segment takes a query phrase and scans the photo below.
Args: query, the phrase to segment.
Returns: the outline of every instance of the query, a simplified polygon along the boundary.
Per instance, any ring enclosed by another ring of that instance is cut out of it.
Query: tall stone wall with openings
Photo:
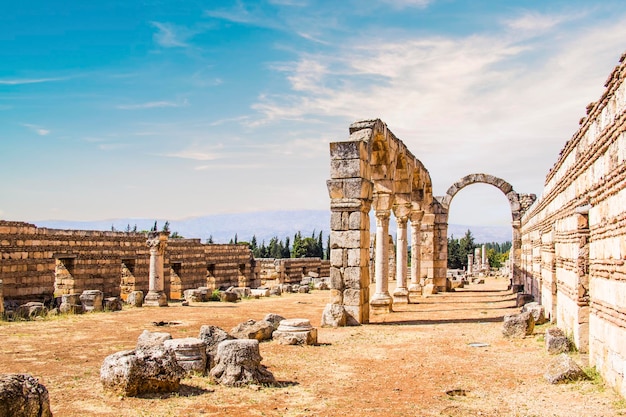
[[[330,273],[330,261],[317,258],[286,258],[280,259],[268,258],[256,259],[259,270],[259,277],[261,285],[282,284],[298,284],[306,277],[329,277]]]
[[[130,292],[137,290],[148,292],[150,250],[146,245],[146,236],[142,233],[66,230],[39,228],[32,224],[0,220],[0,279],[3,283],[3,294],[5,299],[19,301],[49,301],[64,294],[77,293],[90,289],[100,290],[107,296],[118,296],[125,299]],[[248,246],[202,244],[199,239],[170,239],[167,244],[164,269],[165,291],[170,299],[179,299],[185,289],[207,286],[214,288],[237,286],[258,286],[258,270]]]
[[[626,396],[626,259],[626,53],[605,84],[606,89],[600,99],[587,107],[587,114],[580,122],[580,128],[562,150],[556,164],[547,176],[543,195],[522,218],[522,270],[526,290],[539,298],[557,324],[571,334],[579,350],[589,352],[590,364],[596,367],[608,382]]]

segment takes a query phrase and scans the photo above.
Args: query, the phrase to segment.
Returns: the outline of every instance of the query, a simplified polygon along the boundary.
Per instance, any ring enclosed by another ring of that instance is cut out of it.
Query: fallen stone
[[[436,294],[436,290],[434,286],[434,284],[425,284],[422,288],[422,296],[425,297],[432,296],[430,295]]]
[[[461,280],[450,280],[450,287],[451,289],[464,288],[464,282]]]
[[[141,307],[143,306],[143,302],[144,296],[142,291],[133,291],[128,295],[127,299],[127,303],[135,307]]]
[[[589,377],[571,357],[564,353],[561,353],[549,366],[547,372],[543,375],[549,383],[553,384],[566,383],[579,380],[589,379]]]
[[[186,300],[182,302],[181,305],[182,306],[188,306],[190,305],[189,301]]]
[[[184,299],[187,301],[192,302],[202,302],[203,300],[203,296],[201,291],[197,289],[188,289],[183,292]]]
[[[312,327],[308,319],[286,319],[281,321],[279,327],[273,334],[273,339],[284,345],[312,345],[317,344],[317,329]]]
[[[225,291],[220,293],[220,298],[222,302],[237,302],[239,299],[238,293],[229,291]]]
[[[309,293],[309,286],[307,285],[301,285],[298,289],[298,293]]]
[[[145,329],[140,335],[137,342],[136,349],[140,350],[143,349],[149,349],[155,347],[162,346],[166,340],[171,340],[172,338],[171,334],[164,332],[151,332]]]
[[[5,374],[0,376],[0,417],[51,417],[52,415],[50,408],[49,398],[49,394],[45,386],[41,384],[33,377],[27,374]]]
[[[547,322],[545,315],[545,311],[544,307],[537,302],[531,302],[522,306],[521,312],[530,312],[533,316],[536,325],[540,325]]]
[[[19,306],[16,312],[17,316],[23,319],[32,319],[36,317],[42,317],[47,316],[48,310],[43,303],[39,302],[29,302]]]
[[[280,287],[282,292],[285,293],[292,293],[293,291],[293,289],[291,285],[289,284],[281,284]]]
[[[246,298],[251,296],[251,289],[248,287],[233,287],[232,292],[236,293],[239,297],[240,298]]]
[[[199,300],[200,298],[201,302],[204,302],[209,301],[212,291],[207,287],[200,287],[196,290],[200,292]]]
[[[225,340],[231,340],[236,339],[218,326],[204,325],[200,328],[200,332],[198,338],[204,342],[206,346],[207,365],[207,369],[212,369],[215,365],[215,357],[217,353],[217,348],[220,343]]]
[[[207,366],[206,343],[202,340],[198,338],[193,338],[170,339],[164,341],[164,347],[173,351],[179,365],[185,370],[187,374],[198,373],[203,374],[206,372]]]
[[[103,303],[105,312],[106,311],[121,311],[122,309],[122,305],[121,300],[117,297],[108,297],[104,299],[104,303]]]
[[[570,350],[570,343],[564,332],[560,328],[556,327],[553,327],[546,329],[545,338],[546,349],[549,354],[557,354],[567,352]]]
[[[292,292],[294,293],[298,293],[299,291],[300,285],[298,284],[293,284],[292,287]]]
[[[80,298],[80,294],[76,293],[71,294],[63,294],[61,297],[61,303],[59,307],[60,313],[67,314],[79,314],[83,313],[83,307]]]
[[[347,314],[343,306],[338,304],[327,304],[323,311],[321,323],[321,327],[342,327],[346,326],[347,318]]]
[[[80,296],[80,300],[83,307],[83,311],[88,312],[97,311],[103,311],[103,295],[102,291],[96,290],[84,290]]]
[[[509,338],[523,338],[527,335],[532,335],[534,328],[534,318],[530,312],[526,312],[514,315],[508,315],[504,317],[504,320],[502,332],[504,337]]]
[[[318,290],[328,290],[330,289],[328,283],[324,281],[321,281],[315,284],[315,289]]]
[[[285,318],[277,314],[273,313],[269,313],[264,317],[263,321],[264,320],[271,323],[274,330],[275,331],[279,326],[281,321],[286,319]]]
[[[248,321],[240,324],[233,328],[230,332],[231,335],[238,339],[255,339],[259,341],[270,340],[274,329],[272,323],[264,320],[259,321],[249,320]]]
[[[262,358],[260,355],[258,340],[227,340],[220,343],[218,346],[216,358],[216,365],[210,372],[211,377],[218,383],[229,386],[239,386],[249,384],[273,384],[276,382],[273,374],[266,369],[261,363]]]
[[[185,371],[178,363],[174,351],[161,346],[130,351],[123,351],[115,353],[106,357],[101,367],[100,378],[104,388],[128,396],[136,396],[151,393],[162,393],[179,391],[180,379],[186,375]]]
[[[518,293],[517,292],[516,299],[516,307],[521,307],[528,303],[532,302],[534,301],[534,297],[532,294]]]
[[[270,289],[270,295],[273,296],[280,296],[282,295],[282,291],[280,286],[275,286]]]
[[[269,297],[270,295],[270,290],[265,288],[258,288],[256,289],[251,289],[251,295],[254,296],[265,297]]]

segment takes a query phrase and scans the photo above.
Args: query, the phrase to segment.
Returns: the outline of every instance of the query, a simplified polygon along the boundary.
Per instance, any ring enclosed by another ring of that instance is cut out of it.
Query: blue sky
[[[325,181],[329,177],[328,142],[346,139],[351,121],[380,117],[429,169],[437,195],[468,173],[485,172],[508,180],[518,192],[541,193],[544,179],[566,141],[574,134],[587,104],[601,96],[604,82],[626,48],[626,1],[457,1],[435,0],[321,1],[305,0],[230,1],[42,1],[6,2],[0,22],[0,218],[30,221],[53,219],[87,220],[134,217],[179,219],[207,214],[269,210],[326,209],[329,204]],[[507,224],[510,220],[506,199],[493,187],[476,185],[461,191],[452,203],[450,223]]]

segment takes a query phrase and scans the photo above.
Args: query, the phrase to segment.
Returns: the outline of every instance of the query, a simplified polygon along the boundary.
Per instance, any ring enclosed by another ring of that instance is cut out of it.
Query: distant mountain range
[[[249,241],[254,234],[259,244],[264,241],[268,243],[271,238],[275,236],[282,240],[288,235],[292,241],[295,233],[299,231],[305,236],[310,236],[315,230],[316,236],[319,231],[323,231],[324,243],[329,233],[330,217],[330,212],[325,210],[303,210],[299,211],[272,211],[226,214],[211,215],[178,220],[170,220],[170,230],[188,238],[200,238],[203,242],[212,236],[214,243],[227,243],[237,235],[238,241]],[[113,228],[119,231],[126,231],[129,226],[132,230],[136,225],[138,230],[148,230],[153,227],[155,219],[138,219],[126,218],[95,221],[67,221],[55,220],[33,222],[38,226],[59,229],[102,230],[109,230]],[[448,236],[462,237],[469,228],[477,243],[490,242],[503,242],[511,240],[511,226],[473,226],[450,224],[448,230]],[[390,233],[395,236],[396,225],[392,218],[390,225]],[[159,230],[163,227],[166,219],[156,219]]]

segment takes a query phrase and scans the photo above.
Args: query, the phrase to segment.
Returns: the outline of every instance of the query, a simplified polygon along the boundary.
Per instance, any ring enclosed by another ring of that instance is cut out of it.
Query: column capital
[[[388,220],[390,217],[390,210],[386,209],[387,210],[384,209],[380,210],[375,210],[375,216],[377,219],[378,220]]]
[[[412,211],[409,215],[409,217],[412,223],[420,223],[424,215],[424,211],[423,210],[421,211]]]

